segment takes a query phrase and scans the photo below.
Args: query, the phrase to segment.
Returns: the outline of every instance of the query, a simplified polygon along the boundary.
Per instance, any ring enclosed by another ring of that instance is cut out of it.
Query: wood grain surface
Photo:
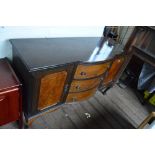
[[[66,71],[62,71],[60,72],[54,73],[47,75],[41,79],[41,83],[40,90],[39,100],[38,109],[40,110],[52,105],[53,105],[60,101],[63,90],[67,75],[67,72]]]
[[[20,112],[19,105],[19,92],[18,88],[4,92],[1,92],[0,95],[0,125],[1,125],[14,121],[19,119],[19,110]]]
[[[78,65],[76,72],[74,76],[74,79],[83,79],[95,77],[100,75],[104,73],[108,68],[110,64],[110,62],[106,62],[108,63],[99,64],[91,65],[84,65],[82,64]]]
[[[112,62],[112,67],[111,65],[109,72],[108,70],[108,74],[104,80],[103,84],[105,85],[114,80],[117,75],[117,74],[122,66],[124,62],[125,58],[124,60],[124,57],[119,58],[115,59],[113,63]]]
[[[94,95],[95,91],[96,93],[97,88],[96,88],[86,91],[78,93],[69,93],[67,97],[66,102],[71,102],[82,101],[87,99]]]
[[[101,80],[101,78],[93,78],[95,79],[83,80],[73,80],[71,84],[71,86],[69,92],[77,92],[86,90],[96,87],[94,86],[98,86]]]

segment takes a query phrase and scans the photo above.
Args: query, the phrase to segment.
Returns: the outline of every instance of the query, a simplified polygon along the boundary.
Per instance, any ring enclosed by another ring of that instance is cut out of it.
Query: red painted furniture
[[[11,66],[6,58],[2,58],[4,59],[0,59],[0,125],[4,125],[4,124],[19,120],[19,128],[22,128],[23,124],[22,117],[22,103],[21,88],[21,84],[15,74]]]

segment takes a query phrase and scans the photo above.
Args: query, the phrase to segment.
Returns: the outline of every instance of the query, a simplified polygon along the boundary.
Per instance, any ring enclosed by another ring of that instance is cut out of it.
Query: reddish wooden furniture
[[[2,58],[4,59],[0,59],[0,125],[3,125],[10,122],[17,121],[18,119],[19,123],[19,128],[22,128],[23,124],[22,117],[22,103],[21,88],[21,84],[17,78],[11,66],[6,58]]]

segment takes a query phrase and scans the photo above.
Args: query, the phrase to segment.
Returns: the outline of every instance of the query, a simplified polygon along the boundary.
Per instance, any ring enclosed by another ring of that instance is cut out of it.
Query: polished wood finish
[[[118,74],[120,70],[121,66],[122,67],[125,60],[125,58],[124,57],[120,57],[115,59],[114,60],[111,67],[110,66],[110,70],[109,70],[107,75],[105,79],[104,80],[103,84],[106,85],[113,81]]]
[[[27,69],[32,71],[41,68],[50,66],[54,66],[69,63],[80,61],[87,61],[100,40],[100,37],[66,37],[64,38],[39,38],[19,39],[11,39],[10,41],[12,44],[14,49],[16,49],[18,54],[20,54],[20,58],[24,61],[25,64]]]
[[[61,71],[63,72],[54,73],[47,75],[41,79],[41,83],[40,90],[39,100],[38,109],[40,110],[48,107],[49,106],[54,105],[52,104],[57,104],[60,100],[63,90],[67,75],[67,72],[65,71]]]
[[[19,104],[19,95],[18,88],[14,89],[13,89],[9,91],[3,92],[0,93],[0,125],[1,125],[14,121],[19,119],[19,109],[20,111]]]
[[[94,88],[90,90],[78,93],[69,93],[66,100],[67,103],[72,102],[82,101],[87,99],[94,95],[95,91],[96,93],[97,88],[98,87]]]
[[[101,37],[75,37],[73,38],[67,38],[25,39],[12,39],[11,42],[13,46],[13,64],[15,69],[22,81],[24,86],[24,105],[24,114],[27,121],[36,116],[46,111],[59,106],[65,103],[72,102],[76,100],[78,101],[85,100],[92,96],[102,83],[111,66],[111,64],[115,58],[116,55],[121,55],[123,52],[121,46],[117,45],[112,48],[112,44],[108,45],[107,42],[107,38]],[[110,53],[105,56],[103,56],[106,49],[100,53],[96,53],[98,58],[101,56],[100,62],[99,60],[90,59],[94,54],[96,47],[102,48],[102,46],[99,46],[99,41],[106,45]]]
[[[102,79],[102,77],[98,78],[95,78],[87,80],[73,80],[70,88],[69,92],[77,92],[84,91],[89,89],[94,88],[94,87],[99,85]]]
[[[110,66],[110,62],[106,63],[91,65],[84,65],[82,64],[78,65],[77,69],[74,76],[74,79],[83,79],[90,78],[102,75],[109,67]]]
[[[16,76],[11,66],[6,58],[2,58],[4,59],[0,59],[0,125],[2,125],[15,121],[19,120],[19,127],[22,128],[22,104],[21,89],[21,85]]]

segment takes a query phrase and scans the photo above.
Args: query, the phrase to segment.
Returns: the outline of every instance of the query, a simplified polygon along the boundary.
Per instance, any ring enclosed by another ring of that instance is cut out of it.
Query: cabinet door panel
[[[125,58],[123,57],[119,58],[118,58],[113,61],[115,62],[113,62],[111,67],[108,73],[108,74],[104,80],[104,83],[105,85],[113,81],[117,75],[121,68],[124,62]]]
[[[50,74],[45,76],[41,79],[40,90],[39,98],[38,109],[40,110],[53,105],[60,101],[62,95],[65,82],[66,81],[67,73],[66,71],[60,71],[62,72],[52,73]]]

